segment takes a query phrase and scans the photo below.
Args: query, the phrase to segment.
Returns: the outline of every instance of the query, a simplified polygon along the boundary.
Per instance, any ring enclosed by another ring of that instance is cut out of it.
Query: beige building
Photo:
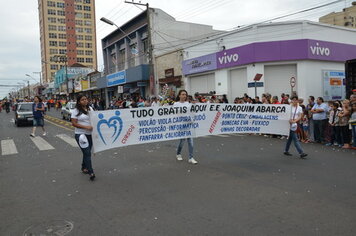
[[[350,28],[356,28],[356,1],[354,2],[353,2],[351,7],[345,8],[344,8],[342,12],[333,12],[319,18],[319,22],[333,25],[342,26]]]
[[[70,66],[76,63],[79,63],[88,67],[95,69],[97,68],[96,45],[95,9],[95,0],[38,0],[40,31],[42,70],[42,74],[43,82],[50,82],[54,80],[55,72],[62,68],[66,65]]]

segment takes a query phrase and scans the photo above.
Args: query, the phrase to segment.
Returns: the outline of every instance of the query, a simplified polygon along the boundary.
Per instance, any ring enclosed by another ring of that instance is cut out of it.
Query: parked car
[[[31,123],[32,125],[33,121],[33,113],[32,109],[33,103],[31,102],[22,102],[24,103],[19,103],[17,104],[17,108],[15,112],[15,123],[18,127],[19,125],[27,123],[27,124]]]
[[[61,110],[63,120],[69,120],[70,122],[71,118],[71,115],[73,110],[74,110],[76,103],[74,102],[68,102],[64,107],[63,109],[62,107],[62,112]]]

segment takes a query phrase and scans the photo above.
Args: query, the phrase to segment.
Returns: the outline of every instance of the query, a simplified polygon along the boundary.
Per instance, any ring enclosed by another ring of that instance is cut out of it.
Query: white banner
[[[113,110],[99,111],[94,111],[90,112],[90,117],[93,128],[92,136],[93,138],[93,147],[95,153],[109,149],[130,145],[156,142],[172,140],[191,137],[197,137],[211,135],[238,133],[257,133],[287,135],[289,134],[290,105],[273,105],[251,104],[209,104],[200,103],[193,104],[189,107],[180,107],[168,106]]]

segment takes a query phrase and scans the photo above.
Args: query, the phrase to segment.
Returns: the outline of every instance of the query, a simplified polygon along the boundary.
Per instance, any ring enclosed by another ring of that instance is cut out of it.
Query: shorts
[[[307,126],[303,125],[303,131],[308,131],[309,130],[309,126]]]
[[[33,121],[33,126],[37,126],[38,128],[38,126],[43,127],[44,125],[44,121],[43,117],[39,117],[41,118],[34,118]]]

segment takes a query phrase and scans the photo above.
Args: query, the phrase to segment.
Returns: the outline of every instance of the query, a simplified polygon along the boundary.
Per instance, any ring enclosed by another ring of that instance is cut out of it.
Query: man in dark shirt
[[[42,127],[43,132],[43,136],[47,135],[46,134],[44,127],[44,121],[43,114],[45,110],[45,107],[43,103],[42,104],[42,100],[39,96],[35,96],[34,101],[33,108],[32,106],[33,114],[33,119],[34,117],[33,123],[33,127],[32,132],[30,135],[31,137],[35,137],[36,126],[37,127]]]

